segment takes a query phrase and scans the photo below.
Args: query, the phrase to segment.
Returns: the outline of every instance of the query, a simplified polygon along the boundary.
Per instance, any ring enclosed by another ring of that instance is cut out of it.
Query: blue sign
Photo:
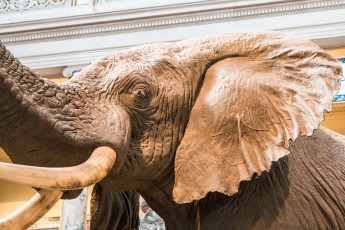
[[[343,70],[343,78],[341,80],[341,85],[340,90],[337,95],[333,98],[333,102],[345,102],[345,58],[339,58],[338,60],[341,62]]]

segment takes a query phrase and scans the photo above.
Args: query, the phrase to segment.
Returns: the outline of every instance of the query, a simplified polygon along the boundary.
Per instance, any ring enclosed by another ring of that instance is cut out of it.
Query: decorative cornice
[[[217,12],[210,13],[200,12],[193,12],[193,14],[172,16],[170,15],[156,16],[154,20],[149,17],[139,20],[134,18],[126,23],[121,22],[120,20],[111,22],[97,24],[96,26],[86,26],[70,27],[62,29],[51,29],[48,31],[30,32],[30,34],[6,35],[0,40],[5,43],[18,43],[33,42],[43,40],[61,39],[77,37],[92,36],[107,34],[123,33],[128,32],[142,30],[146,30],[154,28],[175,27],[193,24],[220,21],[238,20],[248,18],[295,13],[302,11],[306,12],[334,8],[345,8],[345,0],[340,0],[336,1],[332,0],[330,1],[311,1],[282,3],[280,2],[271,5],[250,7],[240,9],[234,8],[222,9]]]

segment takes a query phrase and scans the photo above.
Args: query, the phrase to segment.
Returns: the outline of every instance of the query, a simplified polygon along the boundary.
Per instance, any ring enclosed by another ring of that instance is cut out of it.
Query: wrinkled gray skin
[[[239,192],[231,197],[218,193],[210,193],[201,200],[185,204],[176,204],[171,197],[174,184],[174,155],[183,135],[194,102],[202,85],[202,76],[210,65],[227,56],[220,56],[205,63],[199,63],[197,58],[184,63],[185,67],[181,68],[169,62],[173,55],[171,50],[165,50],[163,45],[145,49],[158,49],[161,56],[157,58],[141,52],[140,48],[105,58],[91,65],[78,76],[64,84],[58,85],[42,79],[11,56],[4,46],[0,46],[0,145],[7,152],[14,163],[29,165],[48,166],[70,166],[79,164],[86,160],[95,147],[105,145],[114,149],[118,154],[118,160],[109,175],[97,185],[98,193],[136,190],[147,200],[149,204],[165,221],[168,229],[196,229],[199,223],[201,229],[345,229],[345,154],[345,142],[342,137],[334,138],[332,133],[324,129],[316,131],[313,136],[300,138],[289,147],[291,153],[273,164],[269,173],[265,172],[249,181],[241,182]],[[102,220],[102,214],[95,212],[93,220]],[[101,229],[96,224],[91,224],[94,229]],[[110,222],[109,218],[105,218],[105,222]],[[126,229],[123,225],[117,229]]]

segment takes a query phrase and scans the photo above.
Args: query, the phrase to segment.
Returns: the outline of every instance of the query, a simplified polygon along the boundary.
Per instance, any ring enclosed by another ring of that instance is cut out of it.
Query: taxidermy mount
[[[308,40],[276,32],[233,33],[186,40],[178,42],[143,45],[100,58],[66,83],[56,84],[44,78],[19,62],[4,46],[0,45],[0,144],[14,164],[0,163],[0,178],[34,187],[38,193],[27,206],[1,221],[0,229],[25,229],[42,217],[59,198],[68,199],[77,196],[82,188],[95,184],[91,229],[136,229],[137,195],[130,194],[128,199],[118,194],[135,189],[164,220],[169,230],[213,229],[345,229],[345,137],[320,126],[324,110],[331,111],[332,99],[339,89],[342,75],[341,66],[336,59]],[[121,215],[122,221],[111,221]]]

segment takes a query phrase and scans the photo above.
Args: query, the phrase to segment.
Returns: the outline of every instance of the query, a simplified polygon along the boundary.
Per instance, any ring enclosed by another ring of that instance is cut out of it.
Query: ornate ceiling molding
[[[57,9],[52,9],[0,15],[0,39],[6,43],[8,49],[25,64],[35,69],[50,69],[54,67],[61,67],[86,65],[102,56],[118,52],[129,47],[147,43],[176,41],[193,37],[237,31],[275,30],[297,35],[312,40],[324,48],[333,48],[345,46],[345,0],[330,0],[326,1],[314,0],[204,0],[171,0],[167,1],[155,0],[128,0],[110,2],[95,6],[87,5]]]
[[[212,7],[212,11],[208,11],[205,7],[200,11],[196,11],[181,15],[180,13],[169,15],[161,14],[156,10],[160,8],[155,8],[155,12],[140,18],[136,17],[128,18],[125,20],[120,20],[106,21],[92,25],[87,24],[83,25],[73,25],[60,29],[42,29],[37,31],[33,31],[29,33],[25,32],[17,32],[0,34],[2,42],[15,44],[20,43],[33,42],[45,40],[51,40],[68,39],[78,37],[97,36],[107,34],[126,33],[138,31],[181,26],[196,24],[220,22],[225,21],[243,20],[258,17],[268,17],[276,15],[294,14],[300,12],[305,12],[329,9],[345,8],[345,0],[340,0],[336,1],[332,0],[330,1],[276,1],[272,3],[260,4],[252,6],[234,6],[226,8],[221,7],[216,10],[218,4],[223,5],[224,1],[214,1]],[[187,6],[179,5],[181,13],[185,11],[181,9]],[[96,13],[93,17],[100,17]]]

